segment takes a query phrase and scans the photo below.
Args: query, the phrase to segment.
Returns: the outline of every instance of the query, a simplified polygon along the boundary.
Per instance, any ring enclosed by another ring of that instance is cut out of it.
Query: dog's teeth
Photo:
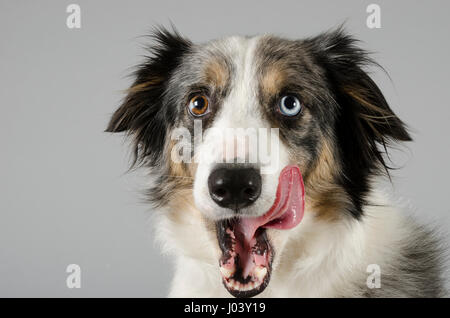
[[[257,266],[254,271],[255,275],[258,280],[258,281],[262,282],[267,273],[267,268],[265,267]]]
[[[225,278],[229,278],[234,274],[234,270],[232,269],[228,269],[224,267],[220,266],[220,271]]]
[[[264,278],[267,273],[267,268],[260,266],[255,269],[254,275],[257,279],[258,280],[250,281],[245,284],[240,282],[233,279],[229,279],[225,280],[225,283],[228,288],[231,288],[238,291],[249,291],[259,287],[262,283]]]

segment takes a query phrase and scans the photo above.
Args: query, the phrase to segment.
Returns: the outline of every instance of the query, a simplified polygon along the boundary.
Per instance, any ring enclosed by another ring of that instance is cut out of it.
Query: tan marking
[[[144,91],[149,90],[152,86],[160,84],[163,80],[164,79],[155,77],[143,83],[137,84],[132,86],[125,91],[128,93],[135,93]]]
[[[182,223],[181,221],[183,218],[179,216],[179,212],[189,212],[198,219],[202,219],[202,215],[198,210],[195,205],[193,196],[192,189],[180,189],[169,203],[169,207],[170,207],[169,211],[173,211],[173,213],[170,213],[171,220],[177,223]]]
[[[323,180],[332,181],[336,175],[339,171],[340,167],[336,163],[334,155],[334,151],[332,145],[322,137],[322,145],[317,164],[314,170],[311,174],[310,179],[315,182]]]
[[[364,88],[358,87],[344,86],[343,88],[344,92],[354,99],[362,105],[372,112],[372,114],[364,114],[367,118],[378,119],[385,119],[395,117],[388,111],[375,105],[368,101],[367,93]]]
[[[229,79],[229,72],[227,67],[224,62],[219,60],[220,59],[216,59],[209,61],[206,65],[204,69],[204,74],[206,82],[215,86],[222,87],[224,87],[227,83]]]
[[[265,96],[272,96],[276,95],[283,86],[286,80],[286,74],[284,64],[280,62],[272,65],[265,71],[262,77],[261,82],[261,87],[263,91]]]
[[[169,175],[169,181],[175,184],[177,188],[185,188],[192,187],[194,174],[190,163],[179,162],[175,162],[171,157],[172,151],[176,143],[176,140],[171,140],[168,145],[167,154],[170,156],[167,158]]]
[[[331,144],[327,140],[322,140],[322,148],[317,163],[305,181],[306,197],[307,195],[306,201],[310,210],[314,212],[317,219],[324,221],[331,222],[338,220],[340,217],[340,211],[349,204],[348,198],[345,192],[335,181],[336,176],[339,174],[340,168],[334,156],[335,151],[333,149]]]

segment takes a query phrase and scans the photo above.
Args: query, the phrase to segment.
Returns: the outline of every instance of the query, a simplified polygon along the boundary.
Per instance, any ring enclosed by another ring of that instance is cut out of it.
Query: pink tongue
[[[267,213],[257,218],[245,218],[241,219],[238,226],[240,231],[245,237],[246,242],[250,242],[259,227],[282,229],[289,229],[293,228],[299,224],[303,216],[304,210],[304,188],[302,176],[298,167],[294,165],[288,165],[281,172],[279,178],[275,201],[274,203]]]

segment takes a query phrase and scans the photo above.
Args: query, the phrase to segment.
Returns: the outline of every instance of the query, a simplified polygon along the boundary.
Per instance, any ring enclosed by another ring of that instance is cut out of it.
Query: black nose
[[[257,200],[261,192],[261,175],[255,168],[218,168],[211,173],[208,179],[209,192],[211,197],[219,206],[236,210],[250,205]]]

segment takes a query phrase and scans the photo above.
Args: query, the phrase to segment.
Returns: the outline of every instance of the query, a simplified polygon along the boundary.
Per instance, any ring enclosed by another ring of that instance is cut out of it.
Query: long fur
[[[196,45],[177,33],[161,29],[154,32],[154,43],[145,62],[140,65],[135,73],[135,80],[121,106],[113,115],[107,128],[107,132],[125,132],[132,137],[136,162],[151,172],[154,181],[148,193],[150,201],[156,209],[155,228],[164,250],[175,257],[175,270],[170,297],[223,297],[230,296],[222,285],[217,263],[220,255],[212,216],[220,219],[228,212],[213,206],[205,192],[205,179],[213,166],[171,162],[170,155],[173,145],[170,134],[176,127],[187,127],[193,133],[193,121],[186,110],[186,100],[195,92],[207,94],[215,106],[211,114],[203,119],[203,127],[225,128],[240,124],[246,127],[280,127],[282,164],[296,163],[303,172],[306,191],[306,205],[305,218],[299,226],[289,231],[267,231],[276,253],[270,285],[259,295],[267,297],[438,297],[444,294],[442,278],[442,252],[438,240],[432,232],[404,215],[385,195],[373,187],[375,180],[390,173],[386,155],[391,144],[411,140],[404,123],[395,115],[378,87],[365,70],[376,64],[354,39],[340,28],[305,40],[289,40],[271,36],[247,37],[232,37]],[[301,115],[293,119],[280,116],[271,106],[286,91],[298,93],[306,107]],[[381,288],[370,289],[367,285],[367,267],[376,263],[381,269]],[[263,197],[268,203],[272,201],[277,175],[264,177]],[[195,155],[210,152],[221,154],[211,135],[206,134],[203,142]],[[267,210],[267,203],[259,202],[253,210]]]

